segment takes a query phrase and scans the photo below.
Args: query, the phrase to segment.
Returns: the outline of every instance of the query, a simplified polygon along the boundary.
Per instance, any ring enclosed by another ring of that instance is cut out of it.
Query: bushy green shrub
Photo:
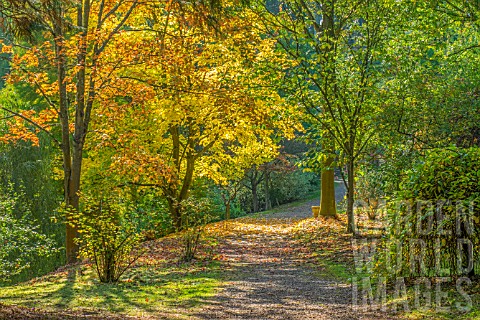
[[[10,281],[13,277],[30,268],[33,262],[41,258],[47,258],[58,251],[53,240],[40,232],[37,224],[31,219],[31,215],[27,207],[24,206],[19,195],[6,192],[0,190],[0,283],[4,283]],[[18,218],[17,216],[21,210],[24,216]]]
[[[230,205],[230,219],[233,219],[247,215],[246,214],[246,212],[242,206],[238,198],[238,197],[233,200],[232,201]],[[226,219],[225,210],[222,210],[222,211],[219,217],[221,221]]]
[[[144,240],[152,240],[157,239],[175,231],[174,228],[172,219],[169,211],[167,202],[165,198],[159,196],[156,192],[152,192],[152,190],[147,190],[137,196],[137,199],[131,204],[132,210],[130,214],[131,218],[136,221],[135,225],[137,226],[139,233],[142,233]]]
[[[214,185],[207,180],[199,179],[195,183],[188,198],[181,203],[182,211],[182,224],[183,250],[181,260],[185,262],[188,262],[194,259],[206,225],[211,222],[219,220],[220,216],[223,211],[221,198],[215,191]]]
[[[274,173],[272,179],[270,195],[272,200],[272,203],[277,205],[303,199],[314,191],[319,190],[319,184],[320,180],[318,176],[311,172],[304,172],[298,169],[291,172],[283,173]]]
[[[200,198],[192,196],[181,203],[182,211],[182,222],[183,228],[182,232],[183,242],[183,249],[182,260],[188,262],[195,258],[196,252],[206,225],[217,218],[219,212],[215,210],[215,206],[212,200],[206,197]]]
[[[378,271],[385,272],[387,276],[455,276],[474,273],[472,269],[480,256],[480,148],[461,149],[452,148],[431,150],[421,163],[407,172],[406,178],[402,181],[395,201],[389,202],[387,212],[387,231],[383,247],[378,256]]]

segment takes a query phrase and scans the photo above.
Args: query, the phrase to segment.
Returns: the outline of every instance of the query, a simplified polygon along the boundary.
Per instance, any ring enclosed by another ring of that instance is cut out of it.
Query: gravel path
[[[351,285],[340,281],[324,278],[315,274],[314,270],[303,264],[295,253],[299,248],[294,246],[291,238],[292,228],[298,220],[311,216],[311,205],[317,205],[318,199],[295,207],[285,207],[280,211],[253,219],[233,221],[233,232],[222,240],[221,246],[224,259],[232,264],[233,279],[224,289],[206,303],[202,309],[192,316],[197,319],[391,319],[387,315],[376,312],[354,309],[351,304],[352,290]],[[252,231],[248,233],[243,232],[240,224],[249,224],[245,228]],[[339,191],[337,200],[344,196]]]

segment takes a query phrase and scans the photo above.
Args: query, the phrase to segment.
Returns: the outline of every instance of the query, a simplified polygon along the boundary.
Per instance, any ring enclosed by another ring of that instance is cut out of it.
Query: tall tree
[[[272,136],[276,127],[289,133],[293,130],[287,110],[281,108],[284,102],[276,91],[268,83],[281,75],[263,72],[269,65],[282,64],[282,59],[274,51],[274,43],[269,39],[264,39],[252,28],[252,21],[243,16],[245,11],[227,17],[213,30],[195,18],[195,5],[182,3],[172,3],[169,10],[159,11],[152,17],[150,29],[135,31],[135,36],[126,38],[119,48],[137,57],[136,63],[114,72],[118,80],[117,85],[102,109],[103,113],[116,120],[107,126],[102,121],[96,124],[98,135],[93,147],[104,152],[106,147],[117,152],[113,158],[104,160],[114,169],[109,172],[124,180],[117,185],[133,184],[160,188],[167,199],[171,216],[177,229],[182,229],[183,203],[188,199],[193,182],[198,178],[216,176],[218,167],[226,163],[223,158],[226,145],[248,147],[253,141],[265,149],[265,154],[270,154],[269,147],[275,152]],[[137,112],[116,107],[120,96],[129,98]],[[149,99],[138,101],[138,91]],[[136,117],[140,113],[144,116]]]
[[[17,51],[12,60],[12,70],[8,81],[25,81],[35,87],[37,91],[49,103],[49,109],[55,116],[61,127],[60,137],[57,141],[61,151],[63,160],[64,196],[67,212],[79,210],[79,195],[84,147],[91,119],[94,114],[92,110],[97,102],[97,93],[110,83],[112,79],[102,79],[98,77],[98,67],[106,48],[111,45],[114,40],[124,28],[132,13],[138,4],[138,0],[92,0],[72,2],[66,1],[30,1],[6,0],[0,2],[0,11],[3,17],[3,22],[16,35],[29,39],[32,46],[25,51]],[[74,240],[79,232],[71,220],[71,213],[66,214],[66,250],[67,262],[73,262],[77,259],[78,247]],[[29,125],[35,125],[38,129],[49,132],[51,128],[43,125],[46,121],[37,120],[38,116],[35,112],[26,114],[3,107],[4,110],[24,119]],[[8,46],[4,46],[3,51],[8,51]]]
[[[386,35],[387,25],[386,17],[392,14],[398,5],[393,1],[372,0],[346,1],[335,0],[306,2],[299,0],[279,1],[278,9],[263,11],[262,15],[265,19],[265,30],[269,31],[272,37],[276,37],[284,51],[288,53],[294,62],[294,67],[290,70],[294,89],[292,93],[310,114],[312,123],[318,127],[322,134],[322,146],[326,155],[323,166],[327,171],[331,169],[334,154],[345,161],[348,176],[346,180],[347,198],[348,232],[355,233],[354,211],[354,183],[356,162],[376,130],[371,120],[378,105],[376,101],[376,85],[381,76],[380,52]]]

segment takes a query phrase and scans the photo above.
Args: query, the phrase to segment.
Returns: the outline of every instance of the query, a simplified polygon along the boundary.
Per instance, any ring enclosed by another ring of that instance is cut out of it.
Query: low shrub
[[[183,212],[182,221],[183,229],[182,233],[183,239],[183,249],[182,260],[185,262],[189,262],[194,259],[199,244],[206,225],[217,218],[218,212],[214,210],[214,206],[209,198],[202,198],[190,197],[181,204]]]
[[[377,218],[379,210],[381,206],[381,200],[385,197],[383,183],[384,179],[383,174],[379,165],[373,164],[372,163],[368,165],[364,165],[359,168],[355,183],[356,183],[355,193],[357,205],[357,209],[366,214],[370,220],[374,220]]]
[[[129,215],[129,208],[116,202],[110,198],[101,198],[100,200],[90,199],[85,199],[84,203],[84,207],[81,213],[76,214],[76,222],[78,226],[80,234],[78,240],[80,247],[80,255],[87,258],[92,261],[100,281],[104,283],[110,283],[117,282],[125,271],[141,256],[142,252],[139,245],[142,237],[136,224],[138,221],[133,217]]]

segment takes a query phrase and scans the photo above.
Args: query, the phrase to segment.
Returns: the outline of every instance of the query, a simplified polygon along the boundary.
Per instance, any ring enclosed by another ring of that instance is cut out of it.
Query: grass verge
[[[120,282],[115,284],[104,284],[99,282],[97,277],[90,265],[81,265],[65,268],[59,271],[15,285],[2,287],[0,291],[0,304],[26,307],[32,310],[38,309],[43,311],[60,312],[67,310],[84,314],[112,313],[138,317],[155,317],[162,316],[174,319],[189,319],[188,314],[200,306],[202,302],[215,294],[217,290],[224,283],[219,262],[206,259],[190,264],[167,263],[162,259],[144,259],[125,274]]]

